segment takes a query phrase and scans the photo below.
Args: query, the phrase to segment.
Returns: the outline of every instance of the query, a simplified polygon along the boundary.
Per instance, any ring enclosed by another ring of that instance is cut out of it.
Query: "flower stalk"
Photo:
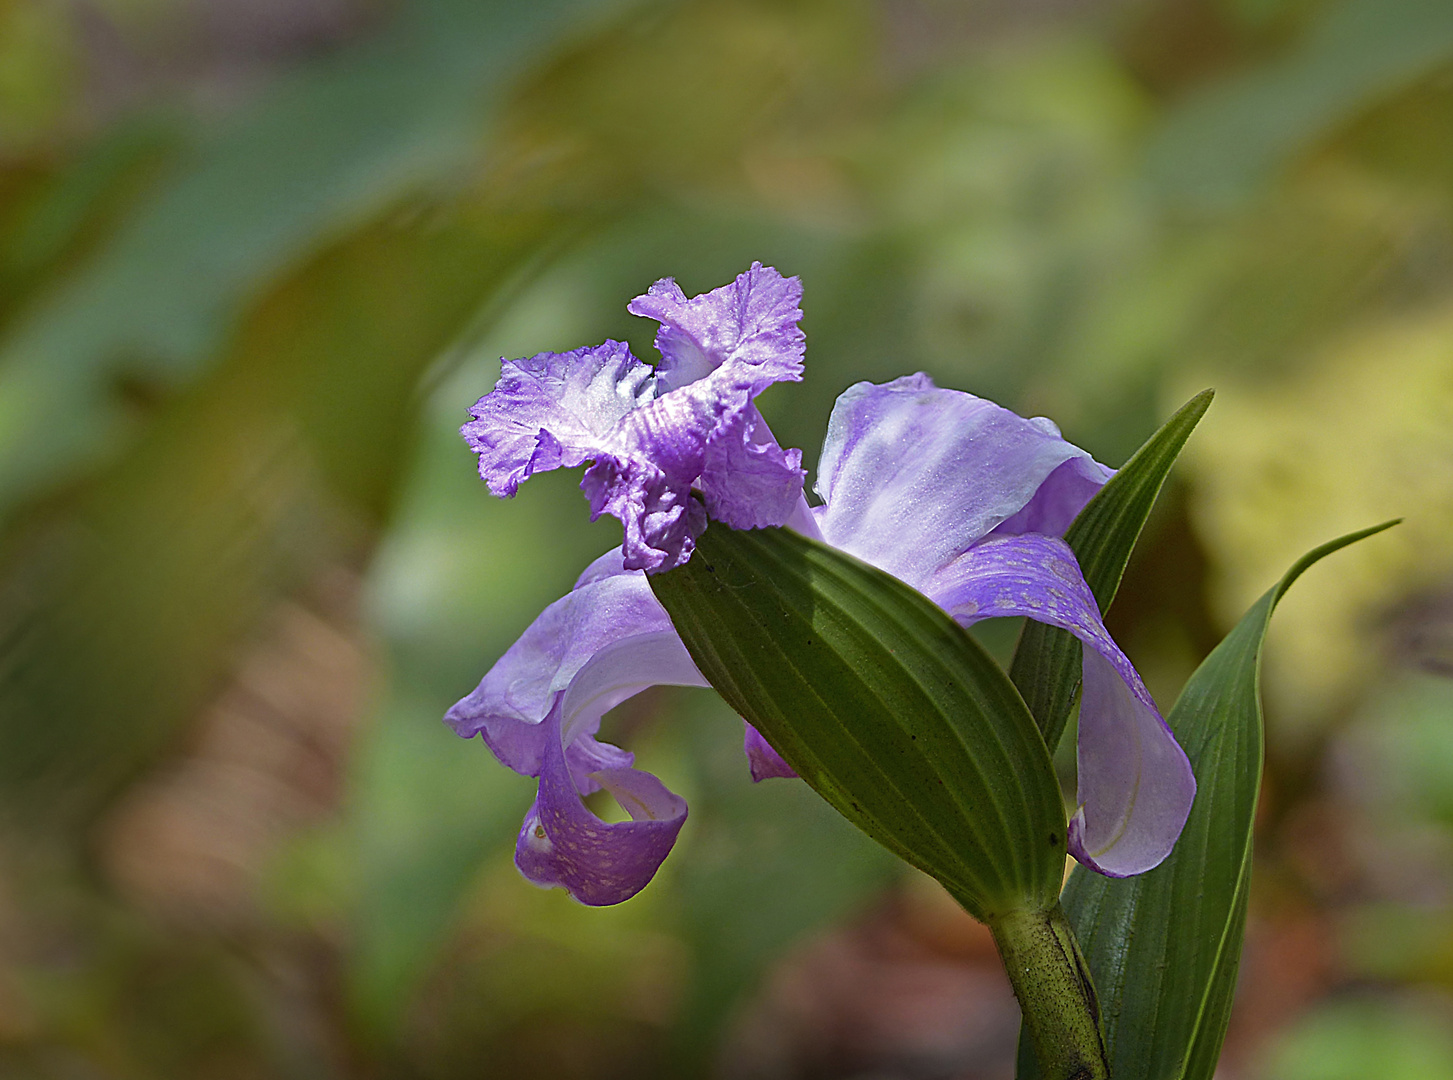
[[[1099,1021],[1098,1001],[1086,962],[1060,904],[1047,911],[1013,911],[988,921],[1023,1015],[1023,1022],[1033,1045],[1042,1080],[1109,1080],[1109,1067]]]

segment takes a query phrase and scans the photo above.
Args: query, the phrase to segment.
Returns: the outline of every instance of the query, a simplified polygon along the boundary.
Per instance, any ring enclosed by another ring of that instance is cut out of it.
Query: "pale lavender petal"
[[[605,451],[620,420],[653,397],[652,369],[632,356],[627,345],[609,340],[600,346],[563,353],[542,353],[527,359],[503,361],[496,387],[471,408],[472,419],[460,429],[466,441],[479,456],[479,473],[496,496],[514,496],[519,484],[536,472],[580,465]]]
[[[579,669],[560,698],[561,736],[576,788],[585,795],[598,790],[598,777],[607,771],[628,769],[634,763],[633,755],[613,745],[597,741],[594,737],[605,713],[627,699],[653,686],[708,686],[674,629],[632,635],[602,647]]]
[[[1000,536],[1019,535],[1028,533],[1055,536],[1062,536],[1078,514],[1114,473],[1088,456],[1070,458],[1055,468],[1039,487],[1029,504],[994,528],[991,535]]]
[[[805,472],[801,467],[801,450],[782,450],[755,406],[749,403],[724,421],[708,444],[700,484],[709,517],[738,530],[782,525],[791,517],[801,499]]]
[[[656,372],[659,387],[669,391],[700,380],[722,368],[721,378],[756,395],[773,382],[800,379],[806,339],[797,324],[801,318],[801,283],[796,277],[784,277],[773,268],[756,263],[731,284],[688,299],[672,278],[663,278],[627,306],[630,312],[662,323],[655,342],[663,358]]]
[[[756,783],[771,778],[794,778],[799,775],[792,768],[771,746],[756,728],[750,722],[745,722],[744,750],[748,759],[751,776]]]
[[[600,648],[575,675],[564,694],[561,704],[563,738],[568,747],[579,736],[597,731],[602,716],[621,702],[652,686],[708,686],[674,629],[668,627],[651,633],[637,634],[617,640]]]
[[[1072,632],[1083,644],[1083,687],[1078,735],[1079,807],[1069,826],[1070,853],[1092,869],[1115,878],[1140,873],[1159,864],[1171,850],[1189,813],[1196,787],[1190,765],[1132,664],[1105,631],[1096,603],[1067,544],[1054,537],[1028,535],[983,541],[931,578],[924,592],[964,625],[990,617],[1025,616]]]
[[[799,496],[793,509],[784,525],[788,528],[807,538],[824,542],[818,522],[819,516],[825,507],[810,507],[804,494]]]
[[[578,789],[585,795],[598,790],[598,784],[589,778],[594,774],[606,770],[628,769],[634,764],[634,754],[612,744],[601,742],[589,734],[580,734],[565,748],[565,755]]]
[[[581,574],[572,588],[577,589],[587,584],[609,577],[627,573],[624,563],[623,549],[619,545],[593,560]]]
[[[825,540],[921,589],[929,577],[991,531],[1032,506],[1043,485],[1055,477],[1042,509],[1026,516],[1057,520],[1086,490],[1081,480],[1109,474],[1082,450],[1063,440],[1050,420],[1025,418],[969,393],[937,388],[921,373],[882,385],[859,383],[840,396],[832,414],[819,467],[818,491],[827,503],[817,518]],[[1077,460],[1086,463],[1073,472],[1057,473],[1064,463]]]
[[[648,883],[673,846],[687,815],[687,805],[651,774],[631,769],[604,769],[593,774],[590,779],[613,794],[632,820],[606,824],[583,804],[561,745],[561,710],[553,710],[541,726],[546,737],[538,795],[523,823],[516,847],[516,864],[527,879],[543,887],[562,886],[577,900],[588,905],[610,905],[629,899]]]
[[[632,641],[653,641],[668,634],[684,654],[667,615],[640,572],[603,573],[617,558],[611,553],[593,565],[603,571],[548,607],[488,672],[475,690],[450,708],[444,720],[463,738],[480,734],[502,763],[522,774],[538,776],[543,762],[544,736],[540,726],[561,693],[567,691],[585,668],[596,687],[613,678],[617,685],[637,688],[676,681],[681,669],[657,649],[642,650],[639,664],[632,661],[629,649],[617,654],[610,647]],[[578,697],[571,706],[578,714],[572,722],[572,756],[592,757],[589,743],[574,744],[594,734],[604,707],[589,717],[583,707],[589,697]],[[660,663],[663,679],[653,680],[650,665]],[[691,685],[706,685],[698,672]],[[616,698],[615,703],[631,695],[627,692]],[[587,761],[580,767],[591,772]]]
[[[1182,829],[1197,787],[1185,754],[1165,729],[1163,721],[1139,706],[1139,701],[1117,666],[1101,654],[1086,648],[1083,665],[1084,685],[1079,723],[1078,758],[1080,806],[1068,826],[1069,853],[1089,867],[1113,878],[1134,875],[1159,864],[1169,853]]]

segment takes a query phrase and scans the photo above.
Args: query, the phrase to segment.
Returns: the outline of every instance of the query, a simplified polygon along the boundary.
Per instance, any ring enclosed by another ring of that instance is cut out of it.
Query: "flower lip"
[[[688,497],[694,487],[704,494],[706,513],[738,528],[781,524],[791,512],[805,477],[799,451],[779,448],[752,400],[772,382],[801,379],[804,338],[799,326],[801,282],[756,263],[729,285],[689,299],[671,279],[661,279],[627,308],[661,323],[656,341],[663,358],[655,370],[638,359],[621,342],[503,362],[496,388],[476,403],[460,433],[479,457],[479,472],[496,496],[509,497],[534,473],[589,464],[582,486],[595,517],[605,512],[620,519],[625,530],[624,565],[657,573],[687,561],[706,522]]]

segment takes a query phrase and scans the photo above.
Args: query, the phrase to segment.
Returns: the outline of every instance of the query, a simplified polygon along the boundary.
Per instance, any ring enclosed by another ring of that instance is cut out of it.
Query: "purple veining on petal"
[[[623,568],[656,572],[672,569],[686,562],[694,550],[695,540],[706,528],[706,512],[691,496],[691,482],[672,478],[646,459],[601,458],[585,474],[581,486],[591,507],[591,520],[607,512],[623,523]]]
[[[563,353],[541,353],[527,359],[502,361],[501,375],[494,389],[473,406],[470,420],[460,430],[467,443],[479,456],[479,472],[495,496],[513,497],[520,483],[536,472],[580,465],[607,449],[618,422],[654,395],[651,368],[631,355],[626,344],[608,340],[600,346]]]
[[[1027,420],[988,401],[963,392],[937,388],[927,376],[919,374],[881,385],[859,383],[841,394],[832,412],[819,469],[817,488],[827,505],[816,515],[825,540],[922,589],[929,577],[991,531],[1021,514],[1037,523],[1062,517],[1066,509],[1111,473],[1082,450],[1063,440],[1051,422]],[[1085,463],[1064,474],[1058,471],[1071,460]]]
[[[691,494],[693,484],[702,477],[718,441],[731,440],[741,412],[754,408],[744,391],[725,390],[711,382],[698,382],[673,391],[642,405],[621,419],[613,445],[615,456],[597,461],[581,483],[596,517],[608,511],[625,523],[625,567],[658,573],[686,563],[707,520]]]
[[[663,357],[656,379],[666,391],[685,386],[722,369],[722,378],[755,396],[773,382],[800,379],[806,339],[798,326],[800,319],[801,282],[796,277],[785,277],[773,268],[756,263],[731,284],[688,299],[672,278],[659,279],[647,293],[629,302],[629,312],[661,322],[655,345]]]
[[[577,900],[590,906],[620,903],[638,892],[649,882],[669,852],[686,818],[687,805],[651,774],[627,768],[609,768],[595,772],[590,779],[611,793],[632,818],[628,821],[605,823],[583,804],[561,745],[561,709],[552,709],[542,726],[546,737],[538,795],[523,824],[516,846],[516,865],[527,879],[543,887],[562,886]]]
[[[1187,818],[1196,788],[1190,765],[1132,664],[1105,630],[1096,603],[1068,545],[1056,537],[1029,535],[984,540],[932,577],[925,592],[964,625],[991,617],[1024,616],[1070,631],[1087,647],[1083,653],[1084,684],[1079,725],[1079,808],[1069,826],[1070,852],[1085,865],[1110,876],[1129,876],[1153,868],[1168,855]]]
[[[707,449],[700,484],[709,516],[733,528],[744,529],[783,525],[788,520],[801,498],[805,473],[801,466],[801,450],[782,450],[754,404],[749,404],[726,419],[716,432]]]
[[[479,458],[479,471],[495,495],[509,497],[534,473],[590,463],[581,484],[595,517],[607,512],[623,522],[624,567],[654,572],[669,570],[688,560],[709,513],[736,527],[779,525],[791,511],[803,479],[799,451],[779,448],[751,400],[773,382],[801,378],[804,337],[799,327],[801,282],[756,263],[730,285],[689,299],[668,278],[630,304],[630,311],[661,321],[657,342],[664,359],[654,372],[618,343],[503,362],[497,387],[475,404],[461,432]],[[691,494],[698,486],[706,503],[705,514]]]
[[[792,768],[771,746],[756,728],[750,722],[745,722],[744,751],[748,759],[751,776],[755,783],[771,778],[795,778],[799,775]]]

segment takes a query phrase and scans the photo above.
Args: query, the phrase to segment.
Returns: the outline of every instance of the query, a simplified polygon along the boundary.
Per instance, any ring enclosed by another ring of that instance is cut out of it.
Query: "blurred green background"
[[[999,1078],[1011,1076],[1017,1014],[986,936],[927,882],[905,872],[795,782],[748,783],[737,722],[709,692],[648,692],[607,718],[607,730],[692,804],[682,841],[656,882],[625,906],[593,911],[519,881],[509,855],[533,787],[442,727],[440,715],[618,533],[609,519],[591,526],[573,476],[537,478],[510,504],[490,499],[455,431],[507,357],[624,337],[649,358],[653,330],[623,305],[664,274],[699,293],[760,260],[804,279],[809,375],[761,399],[779,438],[814,462],[832,400],[848,383],[915,372],[1058,421],[1069,437],[1115,466],[1183,400],[1209,384],[1219,391],[1146,535],[1110,622],[1163,706],[1242,610],[1309,546],[1394,515],[1406,523],[1310,572],[1279,611],[1265,668],[1270,747],[1247,953],[1222,1073],[1228,1080],[1453,1078],[1453,3],[1424,0],[0,0],[0,1076],[22,1078]]]

